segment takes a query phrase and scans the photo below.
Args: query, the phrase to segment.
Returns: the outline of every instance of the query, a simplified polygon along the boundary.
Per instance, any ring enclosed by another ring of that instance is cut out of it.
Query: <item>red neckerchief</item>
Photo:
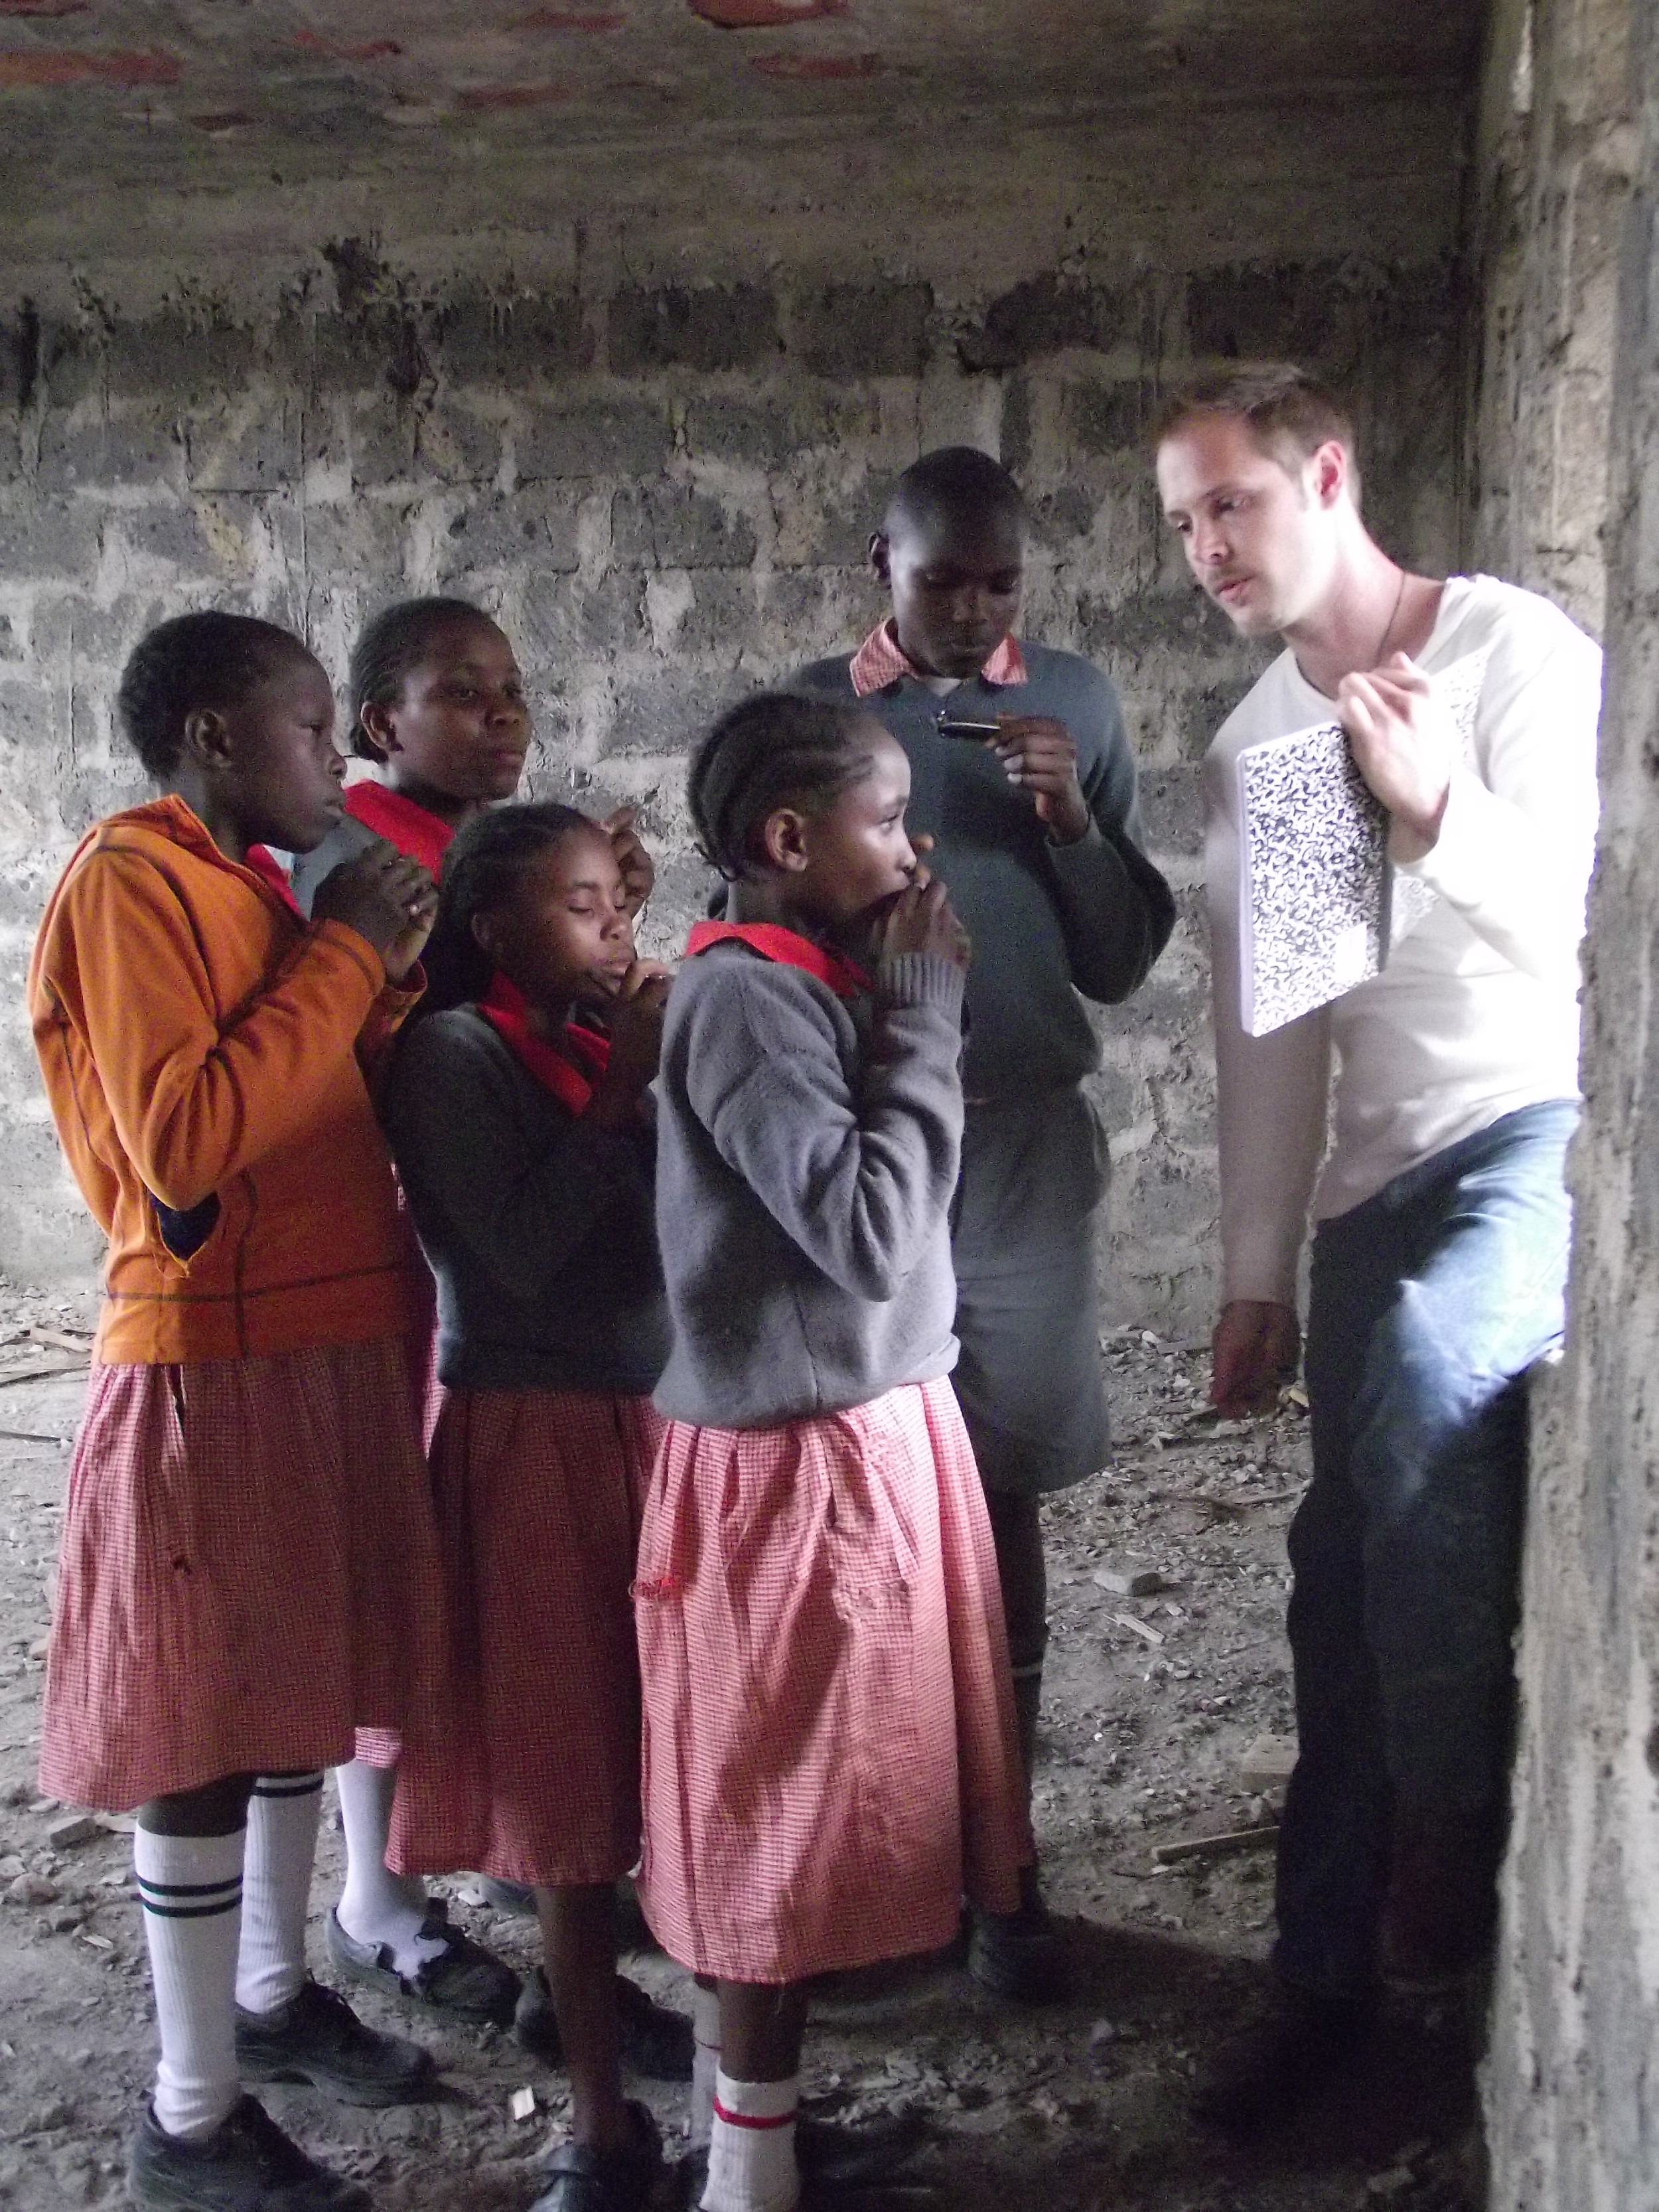
[[[598,1033],[572,1023],[563,1031],[567,1047],[588,1064],[586,1075],[532,1029],[527,1002],[521,993],[503,975],[497,972],[479,1009],[529,1073],[576,1117],[585,1112],[592,1094],[593,1079],[603,1073],[609,1060],[609,1041]]]
[[[306,921],[304,911],[294,894],[287,874],[271,853],[260,843],[248,847],[244,863],[245,867],[280,899],[287,909],[303,924]]]
[[[688,957],[696,956],[717,943],[731,940],[742,942],[769,960],[801,969],[823,982],[843,1000],[867,994],[872,988],[871,978],[852,962],[781,925],[757,923],[746,925],[706,920],[692,925],[686,948]]]
[[[394,845],[403,855],[415,859],[435,878],[439,876],[445,854],[455,834],[453,827],[400,793],[367,778],[348,787],[344,794],[345,811],[359,822]]]

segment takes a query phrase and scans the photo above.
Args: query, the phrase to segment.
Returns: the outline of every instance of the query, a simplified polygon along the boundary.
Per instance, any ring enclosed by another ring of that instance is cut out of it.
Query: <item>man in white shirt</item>
[[[1369,2036],[1380,1986],[1448,1988],[1480,1967],[1491,1938],[1506,1802],[1517,1559],[1526,1485],[1526,1370],[1559,1340],[1570,1220],[1561,1170],[1577,1110],[1577,952],[1595,833],[1599,649],[1548,601],[1482,575],[1437,580],[1402,571],[1364,529],[1351,426],[1333,397],[1292,368],[1237,368],[1191,388],[1164,410],[1155,441],[1160,496],[1196,578],[1245,637],[1281,636],[1286,647],[1220,730],[1206,758],[1207,850],[1218,1079],[1224,1301],[1213,1341],[1212,1400],[1229,1415],[1263,1407],[1296,1369],[1297,1262],[1314,1215],[1306,1362],[1316,1474],[1289,1536],[1296,1583],[1289,1612],[1300,1741],[1279,1850],[1275,2011],[1211,2069],[1198,2109],[1224,2124],[1260,2125],[1287,2112]],[[1392,864],[1435,896],[1377,975],[1332,1004],[1257,1039],[1239,1016],[1237,755],[1247,745],[1340,718],[1363,778],[1389,812]],[[1474,653],[1486,656],[1468,747],[1430,678]]]

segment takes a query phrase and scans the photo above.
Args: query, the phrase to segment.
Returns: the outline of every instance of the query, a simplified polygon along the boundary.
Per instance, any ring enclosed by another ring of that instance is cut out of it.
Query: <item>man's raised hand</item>
[[[1403,653],[1395,653],[1377,670],[1344,677],[1336,693],[1338,712],[1364,781],[1393,817],[1389,851],[1395,860],[1408,862],[1422,858],[1436,844],[1461,744],[1450,714],[1425,673]]]

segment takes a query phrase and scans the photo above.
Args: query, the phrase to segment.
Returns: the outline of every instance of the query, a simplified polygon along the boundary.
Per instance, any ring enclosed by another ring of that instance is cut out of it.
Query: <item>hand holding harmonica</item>
[[[994,721],[971,720],[952,714],[948,707],[941,709],[935,721],[939,735],[982,744],[997,754],[1011,782],[1030,793],[1038,815],[1057,844],[1073,844],[1087,834],[1091,817],[1078,777],[1076,744],[1065,724],[1049,716],[1001,716]]]

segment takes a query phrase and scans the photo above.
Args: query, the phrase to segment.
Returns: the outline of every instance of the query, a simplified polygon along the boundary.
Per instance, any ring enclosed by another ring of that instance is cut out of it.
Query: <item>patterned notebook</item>
[[[1344,994],[1381,971],[1389,952],[1436,904],[1436,895],[1413,878],[1399,874],[1387,858],[1387,812],[1363,783],[1340,723],[1332,721],[1246,748],[1236,762],[1241,838],[1240,870],[1241,1017],[1246,1034],[1261,1036]],[[1468,757],[1472,757],[1474,720],[1489,653],[1486,649],[1459,659],[1431,680],[1450,710]]]

